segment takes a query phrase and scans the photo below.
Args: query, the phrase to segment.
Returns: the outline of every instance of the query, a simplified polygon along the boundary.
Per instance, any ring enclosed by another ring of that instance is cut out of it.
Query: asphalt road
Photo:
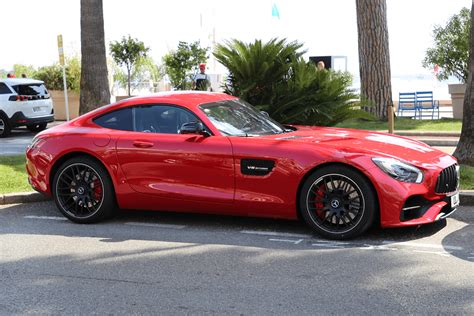
[[[422,227],[384,230],[374,229],[362,238],[346,242],[327,241],[313,235],[305,226],[298,222],[138,211],[121,212],[115,219],[100,224],[88,225],[73,224],[60,216],[52,202],[0,206],[0,315],[44,314],[85,315],[142,314],[165,315],[198,314],[306,315],[325,314],[377,315],[386,314],[474,314],[474,208],[463,207],[448,220]]]
[[[31,132],[25,127],[20,127],[12,130],[11,135],[6,138],[0,138],[0,156],[4,156],[17,155],[25,154],[25,151],[27,147],[31,142],[36,133]],[[63,121],[56,121],[48,124],[48,128],[58,125],[63,123]]]

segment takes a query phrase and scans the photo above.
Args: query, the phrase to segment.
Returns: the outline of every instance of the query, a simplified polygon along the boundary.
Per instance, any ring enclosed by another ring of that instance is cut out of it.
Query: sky
[[[259,38],[265,40],[275,37],[283,37],[303,43],[307,53],[305,57],[327,55],[347,56],[348,70],[354,74],[358,74],[358,56],[355,0],[241,0],[237,1],[213,0],[190,1],[184,0],[160,1],[146,0],[103,0],[106,44],[128,34],[142,41],[151,49],[150,56],[159,64],[163,55],[177,46],[178,41],[200,41],[205,46],[235,38],[248,42]],[[0,47],[0,69],[11,70],[14,64],[25,64],[37,67],[52,64],[58,60],[57,35],[63,34],[66,55],[80,54],[80,0],[15,0],[2,2],[2,26],[10,30],[2,33],[2,43]],[[463,7],[471,7],[471,0],[387,0],[387,8],[392,76],[431,74],[421,65],[426,49],[432,45],[432,31],[435,24],[443,24]],[[280,18],[272,17],[272,4],[277,6]]]

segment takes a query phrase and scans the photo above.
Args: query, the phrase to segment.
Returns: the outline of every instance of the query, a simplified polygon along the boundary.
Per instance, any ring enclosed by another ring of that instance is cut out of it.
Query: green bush
[[[34,73],[33,78],[44,81],[46,86],[50,90],[63,90],[63,78],[62,67],[57,63],[50,66],[41,67]],[[80,80],[81,70],[80,61],[79,57],[75,57],[66,59],[66,74],[67,84],[68,90],[79,91],[80,87]]]
[[[271,117],[282,123],[331,126],[351,117],[365,117],[372,118],[369,114],[357,109],[359,102],[359,96],[350,89],[351,83],[351,78],[350,74],[317,69],[313,63],[304,61],[302,56],[305,52],[300,50],[303,45],[297,42],[288,42],[284,39],[273,39],[265,43],[259,40],[249,44],[236,40],[229,41],[222,45],[217,45],[214,55],[219,62],[226,66],[229,71],[228,79],[224,86],[225,92],[239,97],[269,113]]]

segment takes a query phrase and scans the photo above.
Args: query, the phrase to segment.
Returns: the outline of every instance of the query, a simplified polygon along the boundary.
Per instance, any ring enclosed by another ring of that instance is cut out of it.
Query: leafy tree
[[[13,73],[17,76],[15,77],[20,78],[22,74],[25,74],[27,78],[33,78],[33,77],[35,73],[35,68],[31,65],[15,64],[13,67]]]
[[[148,57],[142,57],[138,59],[133,68],[130,77],[130,82],[131,90],[138,87],[140,83],[150,81],[155,85],[162,79],[164,75],[162,66],[156,65],[151,57],[147,56]],[[115,67],[116,69],[114,73],[114,81],[119,83],[120,87],[127,87],[128,81],[127,74],[122,71],[116,65]]]
[[[141,60],[139,59],[146,57],[146,56],[150,48],[145,47],[144,43],[137,39],[133,39],[129,34],[127,38],[124,36],[120,42],[116,41],[110,43],[110,48],[112,56],[115,62],[120,65],[126,67],[127,75],[127,80],[128,94],[130,97],[132,74],[132,70],[135,65]]]
[[[372,106],[363,108],[368,112],[373,114],[380,119],[387,119],[387,111],[388,107],[393,107],[391,81],[390,58],[386,9],[387,11],[386,0],[356,0],[356,7],[358,34],[359,67],[361,86],[361,93],[364,97]]]
[[[105,48],[103,10],[102,0],[81,0],[81,15],[80,19],[81,23],[81,70],[80,93],[80,114],[86,113],[103,105],[110,103],[110,92],[108,80],[107,65]]]
[[[209,57],[207,55],[209,48],[201,48],[199,41],[189,43],[180,41],[177,50],[165,55],[163,59],[166,74],[168,75],[172,86],[178,90],[183,90],[190,89],[190,82],[197,67],[201,63],[205,63]]]
[[[460,163],[468,164],[474,167],[474,82],[473,78],[474,74],[474,2],[473,2],[470,14],[470,21],[469,30],[470,34],[469,47],[469,55],[468,62],[469,60],[468,72],[465,96],[464,95],[463,116],[463,120],[460,138],[456,149],[454,155]]]
[[[423,61],[423,66],[428,69],[433,69],[436,64],[441,68],[437,76],[439,80],[446,80],[450,76],[454,76],[463,82],[467,82],[469,71],[469,42],[471,22],[471,14],[469,8],[462,8],[459,13],[451,17],[444,27],[439,25],[435,26],[433,31],[434,43],[434,47],[430,48],[426,51],[426,55]]]
[[[318,71],[313,63],[309,63],[303,60],[301,48],[302,44],[295,42],[288,43],[284,40],[273,39],[265,43],[259,40],[249,44],[244,43],[238,40],[233,40],[221,45],[217,45],[214,55],[218,61],[228,68],[229,75],[224,87],[226,93],[237,96],[268,112],[271,117],[282,123],[317,125],[332,125],[349,117],[360,116],[360,111],[354,110],[358,96],[350,89],[351,81],[351,75],[324,70]],[[362,116],[367,117],[365,111]]]

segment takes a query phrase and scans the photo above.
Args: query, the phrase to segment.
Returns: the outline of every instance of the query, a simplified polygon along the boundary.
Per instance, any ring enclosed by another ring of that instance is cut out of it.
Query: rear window
[[[44,84],[40,83],[34,83],[30,84],[26,84],[16,85],[12,86],[12,87],[18,95],[29,95],[33,96],[40,95],[45,95],[49,94]]]
[[[106,114],[94,119],[95,123],[100,126],[111,129],[129,131],[133,131],[132,114],[132,108],[122,108],[124,109],[117,110]]]
[[[0,83],[0,94],[10,94],[12,93],[8,87],[8,86],[3,83]]]

